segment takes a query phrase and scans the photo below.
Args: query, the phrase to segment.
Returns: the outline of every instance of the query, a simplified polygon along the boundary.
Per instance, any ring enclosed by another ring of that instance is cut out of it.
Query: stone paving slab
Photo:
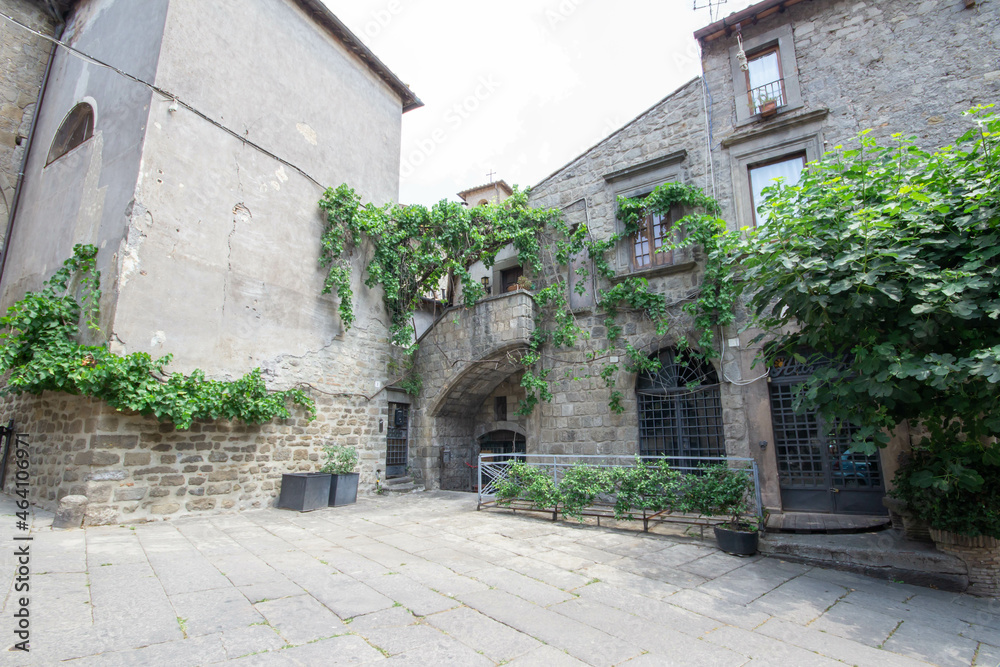
[[[32,515],[31,653],[3,652],[2,665],[389,665],[534,666],[611,665],[830,666],[1000,665],[1000,603],[763,557],[735,558],[717,550],[712,540],[684,534],[660,535],[545,520],[544,515],[475,510],[475,498],[464,493],[435,492],[360,499],[355,505],[302,514],[274,509],[139,525],[51,531],[51,514],[35,510]],[[9,646],[18,599],[13,590],[13,502],[0,495],[0,584],[3,594],[0,630]]]

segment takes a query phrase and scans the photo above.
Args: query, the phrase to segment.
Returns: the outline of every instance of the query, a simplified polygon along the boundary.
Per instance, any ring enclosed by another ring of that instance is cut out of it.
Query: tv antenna
[[[709,11],[709,20],[713,22],[719,18],[721,5],[726,4],[727,0],[693,0],[693,7],[695,11],[707,8]]]

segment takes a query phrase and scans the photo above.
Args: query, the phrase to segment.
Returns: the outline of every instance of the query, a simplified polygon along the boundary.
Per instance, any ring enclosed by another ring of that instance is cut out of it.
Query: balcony
[[[784,79],[778,79],[749,90],[748,95],[748,104],[751,115],[760,115],[763,119],[776,114],[778,109],[786,105],[786,97]]]

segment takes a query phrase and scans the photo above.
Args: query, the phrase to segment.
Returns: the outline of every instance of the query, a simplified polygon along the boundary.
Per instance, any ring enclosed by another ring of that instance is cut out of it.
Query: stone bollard
[[[87,497],[82,495],[69,495],[64,497],[60,500],[59,509],[56,511],[52,526],[53,529],[68,529],[81,528],[88,503]]]

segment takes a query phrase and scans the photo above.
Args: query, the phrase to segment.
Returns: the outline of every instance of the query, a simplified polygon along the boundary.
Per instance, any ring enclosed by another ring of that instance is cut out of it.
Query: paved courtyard
[[[31,653],[4,652],[2,665],[337,665],[344,664],[510,666],[615,665],[755,665],[1000,665],[1000,603],[760,557],[745,560],[718,552],[712,541],[585,526],[496,511],[476,512],[474,495],[437,492],[360,499],[357,505],[300,514],[275,509],[134,526],[52,532],[50,514],[36,511],[32,530],[30,611]],[[12,591],[15,520],[12,500],[0,495],[1,582],[6,596],[1,625],[4,647],[12,644],[17,597]]]

